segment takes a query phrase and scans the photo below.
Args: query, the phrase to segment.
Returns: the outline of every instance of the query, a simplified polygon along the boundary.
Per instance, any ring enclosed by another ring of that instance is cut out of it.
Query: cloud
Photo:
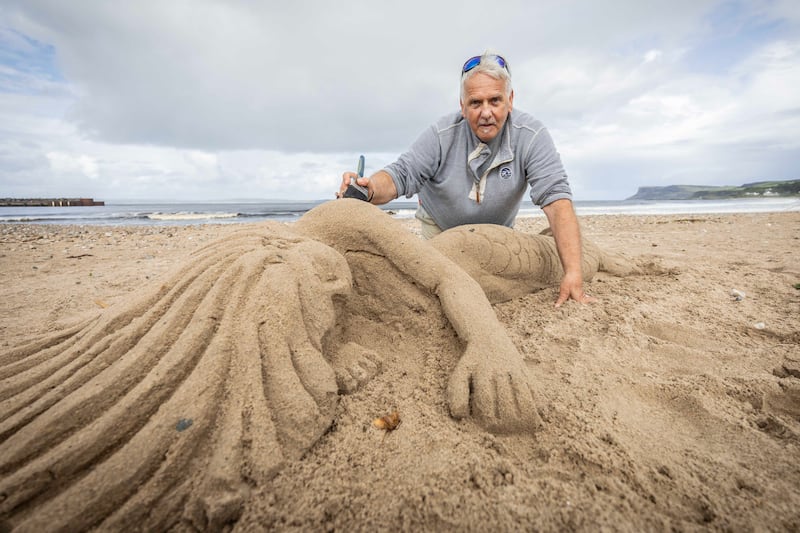
[[[98,178],[98,168],[97,161],[92,157],[85,154],[77,155],[60,152],[49,152],[46,156],[54,173],[67,176],[78,174],[82,177],[86,177],[94,179]]]
[[[244,197],[323,198],[331,196],[343,171],[352,168],[359,152],[368,154],[368,166],[389,163],[437,117],[457,108],[459,67],[464,59],[489,47],[500,50],[512,64],[516,106],[541,118],[552,131],[575,188],[596,199],[631,195],[638,185],[667,183],[678,178],[697,183],[736,183],[762,177],[796,177],[800,100],[797,95],[800,10],[794,1],[720,2],[709,0],[644,3],[632,0],[604,3],[580,1],[523,3],[502,1],[492,4],[492,17],[486,16],[486,1],[381,3],[364,1],[287,3],[228,1],[106,3],[87,0],[72,2],[8,0],[0,10],[0,191],[92,189],[89,195],[120,194],[138,198],[153,197],[221,198]]]
[[[464,58],[495,44],[520,65],[563,48],[581,49],[591,45],[622,46],[623,36],[643,35],[657,27],[659,36],[675,30],[683,33],[708,2],[681,2],[682,9],[647,6],[631,1],[608,7],[586,2],[534,5],[503,2],[493,7],[502,23],[487,32],[492,20],[474,14],[485,10],[485,2],[469,1],[455,5],[416,1],[398,8],[374,2],[307,2],[283,4],[279,10],[270,2],[138,2],[112,5],[104,2],[65,3],[28,1],[14,4],[27,29],[56,46],[58,63],[80,95],[70,117],[93,139],[121,143],[147,143],[205,149],[267,148],[294,151],[339,151],[357,144],[368,150],[402,149],[434,118],[457,105],[458,66]]]
[[[653,49],[647,51],[644,56],[644,63],[650,63],[657,60],[662,56],[662,52],[659,50]]]

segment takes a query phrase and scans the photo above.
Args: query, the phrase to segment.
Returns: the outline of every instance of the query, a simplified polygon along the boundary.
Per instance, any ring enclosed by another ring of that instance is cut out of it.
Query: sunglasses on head
[[[466,61],[463,66],[462,71],[462,75],[470,71],[480,65],[484,56],[474,56]],[[505,59],[501,56],[497,55],[487,55],[486,58],[492,60],[497,63],[500,67],[505,69],[508,71],[507,63]]]

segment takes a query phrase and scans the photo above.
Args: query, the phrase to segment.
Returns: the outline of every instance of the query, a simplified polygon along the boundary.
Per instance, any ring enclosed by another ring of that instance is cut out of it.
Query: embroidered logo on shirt
[[[510,167],[502,167],[500,170],[500,177],[504,179],[509,179],[512,175],[512,171]]]

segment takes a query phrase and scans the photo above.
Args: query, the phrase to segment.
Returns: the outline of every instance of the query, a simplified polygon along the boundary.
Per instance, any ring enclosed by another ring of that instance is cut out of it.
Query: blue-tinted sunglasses
[[[463,66],[462,71],[462,75],[470,71],[480,65],[483,56],[474,56],[466,61]],[[506,60],[502,56],[496,55],[489,55],[485,57],[493,60],[501,67],[509,71]]]

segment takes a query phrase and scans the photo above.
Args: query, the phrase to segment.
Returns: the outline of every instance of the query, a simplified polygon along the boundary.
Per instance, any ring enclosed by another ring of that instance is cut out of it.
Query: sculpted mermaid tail
[[[546,234],[534,235],[517,232],[503,225],[459,225],[436,236],[429,241],[431,245],[458,265],[480,284],[490,302],[495,303],[506,301],[548,287],[557,286],[563,276],[563,272],[554,239]],[[582,248],[582,270],[584,281],[589,281],[599,270],[619,276],[641,273],[640,269],[619,255],[604,252],[590,242],[584,241]]]

